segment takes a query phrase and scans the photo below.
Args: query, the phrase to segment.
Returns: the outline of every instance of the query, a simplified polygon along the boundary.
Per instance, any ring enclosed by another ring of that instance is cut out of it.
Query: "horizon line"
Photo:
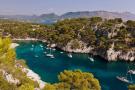
[[[59,14],[55,12],[51,12],[49,13],[48,11],[48,13],[34,14],[19,14],[21,13],[15,14],[8,14],[8,11],[7,14],[0,14],[0,15],[7,16],[13,16],[17,15],[20,16],[18,15],[22,16],[20,15],[24,16],[22,15],[27,16],[25,15],[30,16],[39,16],[45,14],[54,14],[60,16],[65,14],[68,13],[82,12],[103,12],[116,13],[126,13],[135,14],[135,13],[128,11],[119,12],[121,11],[115,11],[101,10],[94,10],[90,11],[86,10],[87,11],[83,10],[79,10],[81,11],[68,11],[61,14]]]

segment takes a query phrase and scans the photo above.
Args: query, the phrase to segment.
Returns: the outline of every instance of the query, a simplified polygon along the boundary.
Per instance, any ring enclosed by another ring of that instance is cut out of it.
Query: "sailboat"
[[[126,74],[126,77],[124,77],[116,76],[117,79],[124,82],[132,84],[133,82],[132,78],[131,73],[129,73],[130,77],[130,80],[127,79],[128,71]],[[128,68],[129,70],[129,67]]]
[[[72,54],[70,53],[69,52],[68,57],[72,58]]]
[[[43,48],[43,45],[41,43],[40,46],[41,47]]]
[[[53,54],[51,54],[51,47],[50,49],[50,53],[48,54],[46,54],[46,56],[51,58],[55,58]]]
[[[128,73],[135,74],[135,70],[129,70]]]
[[[62,54],[65,52],[60,52]]]
[[[128,77],[124,77],[116,76],[117,79],[124,82],[128,83],[132,83],[130,84],[134,83],[126,78]]]
[[[88,57],[89,60],[93,62],[94,62],[94,59],[92,57]]]

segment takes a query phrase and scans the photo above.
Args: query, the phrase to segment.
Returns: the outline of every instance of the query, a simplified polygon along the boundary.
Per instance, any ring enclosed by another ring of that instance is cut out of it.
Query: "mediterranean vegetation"
[[[129,85],[128,88],[128,90],[135,90],[135,85]]]
[[[10,47],[11,43],[11,39],[9,38],[0,38],[0,90],[34,90],[31,88],[38,87],[38,83],[33,81],[27,77],[25,73],[23,72],[22,72],[21,68],[17,67],[17,65],[25,66],[24,61],[20,60],[21,61],[17,60],[16,59],[16,54],[14,50],[15,49],[13,49]],[[30,87],[27,87],[28,86]],[[30,89],[27,89],[28,88]]]
[[[59,81],[60,81],[59,83],[51,84],[47,84],[44,88],[43,90],[101,90],[101,88],[99,82],[96,78],[94,78],[93,74],[85,72],[81,72],[80,70],[70,71],[65,70],[65,71],[60,73],[58,76]]]
[[[11,43],[12,43],[10,38],[6,37],[1,37],[0,40],[0,90],[35,90],[36,88],[39,90],[41,90],[43,89],[38,89],[39,85],[38,82],[34,81],[27,77],[26,73],[22,71],[25,66],[27,68],[24,61],[22,60],[16,60],[16,55],[15,50],[11,48]],[[90,73],[84,73],[78,70],[74,71],[69,71],[65,70],[65,71],[60,73],[60,75],[58,75],[58,77],[60,81],[60,83],[52,84],[53,85],[49,84],[45,85],[44,89],[43,90],[73,90],[73,89],[78,90],[100,90],[101,88],[98,80]]]
[[[60,48],[66,47],[67,44],[70,43],[72,49],[81,49],[85,46],[83,45],[81,45],[80,41],[84,43],[85,43],[86,47],[91,47],[92,49],[93,47],[92,52],[97,51],[99,51],[95,53],[101,53],[98,55],[103,54],[100,56],[105,56],[107,52],[103,52],[103,51],[107,51],[112,45],[113,44],[114,45],[113,48],[116,52],[117,51],[127,52],[131,50],[134,51],[135,49],[135,21],[130,20],[126,21],[124,21],[120,18],[111,19],[107,20],[108,19],[103,19],[100,17],[94,17],[90,18],[83,18],[67,19],[59,21],[57,23],[50,25],[38,24],[34,24],[30,23],[20,22],[5,20],[0,20],[0,28],[1,32],[5,35],[11,35],[11,38],[34,38],[38,39],[47,40],[47,43],[51,43],[50,44],[54,43]]]
[[[0,20],[0,52],[0,89],[5,90],[34,90],[35,88],[39,88],[39,87],[38,83],[28,78],[25,72],[23,72],[21,68],[17,66],[26,67],[25,62],[22,60],[16,60],[16,54],[14,50],[15,49],[10,48],[11,43],[12,43],[11,39],[22,39],[33,38],[42,40],[46,40],[48,44],[55,44],[60,48],[65,47],[70,43],[72,49],[79,49],[84,47],[81,42],[85,43],[86,47],[91,47],[93,51],[99,51],[96,53],[101,53],[102,55],[101,56],[106,54],[107,52],[106,51],[113,46],[114,50],[117,51],[127,52],[131,50],[135,51],[135,21],[130,20],[126,21],[124,21],[120,18],[111,19],[107,20],[108,19],[103,19],[100,17],[94,17],[90,18],[83,18],[67,19],[59,21],[57,23],[50,25],[38,24],[25,22],[21,22],[8,20]],[[66,71],[62,72],[58,75],[59,82],[54,84],[46,84],[43,90],[60,90],[58,89],[65,90],[101,90],[101,88],[98,80],[90,73],[82,72],[78,70],[73,71],[69,71],[65,70]],[[11,81],[6,78],[7,74],[8,75],[13,78],[14,82]],[[130,85],[128,90],[134,90],[134,85]]]

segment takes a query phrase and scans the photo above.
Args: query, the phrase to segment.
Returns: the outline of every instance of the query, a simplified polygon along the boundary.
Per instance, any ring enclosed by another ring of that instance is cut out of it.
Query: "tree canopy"
[[[82,72],[79,70],[72,71],[68,70],[64,70],[64,72],[61,72],[58,76],[58,78],[60,82],[58,83],[53,84],[51,85],[52,84],[47,84],[44,89],[45,90],[101,90],[101,88],[99,82],[96,78],[94,78],[93,74],[85,72]]]

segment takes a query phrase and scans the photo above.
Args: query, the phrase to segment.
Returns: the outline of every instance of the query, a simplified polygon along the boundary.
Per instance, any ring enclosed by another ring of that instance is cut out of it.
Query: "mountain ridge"
[[[6,19],[10,19],[23,21],[27,21],[39,23],[51,23],[55,22],[59,20],[74,18],[84,18],[82,17],[86,18],[90,18],[96,16],[108,19],[118,18],[122,18],[124,20],[135,20],[135,14],[128,12],[114,12],[104,11],[100,10],[102,11],[85,11],[69,12],[65,13],[61,15],[58,15],[54,13],[43,14],[39,15],[0,15],[0,18],[3,19],[3,18]]]

